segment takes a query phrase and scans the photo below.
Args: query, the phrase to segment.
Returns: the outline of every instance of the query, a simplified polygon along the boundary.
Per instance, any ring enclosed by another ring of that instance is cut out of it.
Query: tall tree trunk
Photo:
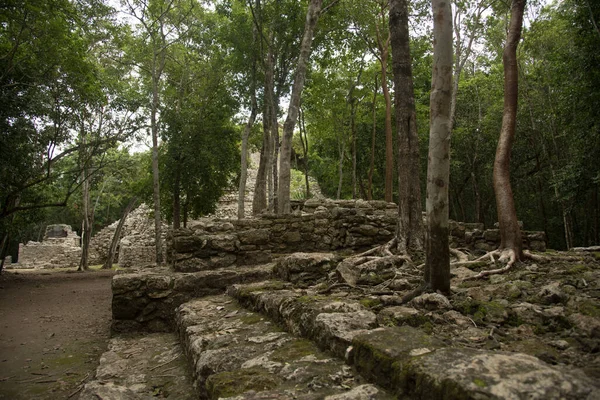
[[[392,128],[391,111],[392,113],[391,98],[387,83],[387,51],[381,61],[382,81],[382,89],[386,106],[385,122],[386,144],[385,171],[385,201],[389,202],[393,202],[393,183],[394,175],[393,171],[394,167],[393,136]]]
[[[287,117],[284,125],[282,142],[281,146],[278,193],[278,214],[288,214],[291,212],[290,199],[291,155],[293,131],[298,117],[298,113],[301,95],[304,85],[314,32],[318,21],[323,0],[310,0],[307,12],[304,32],[297,64]]]
[[[377,79],[377,73],[374,80],[374,87],[372,109],[372,118],[373,120],[371,144],[370,164],[368,176],[368,200],[373,200],[373,179],[375,160],[376,129],[377,125],[377,115],[376,111],[377,99],[378,84]],[[391,12],[391,5],[390,7],[390,14]]]
[[[81,142],[80,159],[82,186],[82,221],[81,244],[82,251],[79,265],[77,271],[84,271],[88,270],[89,251],[89,247],[91,232],[90,201],[91,203],[90,194],[89,169],[89,163],[90,161],[86,150],[86,137],[83,124],[82,122],[80,137]]]
[[[425,278],[429,283],[432,290],[446,293],[450,292],[449,238],[448,215],[449,211],[448,198],[448,193],[450,162],[450,139],[451,127],[450,114],[452,83],[452,13],[449,0],[432,0],[434,43],[432,86],[430,98],[430,136],[428,162],[426,208],[427,218],[426,266]]]
[[[159,172],[158,147],[158,128],[157,115],[159,104],[159,84],[162,73],[164,69],[166,56],[164,47],[159,50],[155,50],[153,57],[152,74],[152,94],[151,117],[152,151],[153,192],[154,214],[155,240],[155,245],[156,261],[157,265],[163,264],[162,243],[162,231],[161,216],[160,195]]]
[[[360,81],[362,74],[363,68],[363,64],[361,64],[361,67],[357,76],[356,82],[353,83],[349,91],[348,97],[348,101],[350,105],[350,118],[351,140],[352,164],[352,198],[355,199],[357,198],[357,148],[356,144],[357,139],[356,124],[356,118],[357,104],[358,100],[355,96],[354,93],[356,86],[360,85]]]
[[[357,186],[357,140],[355,116],[356,112],[356,104],[355,99],[351,99],[351,119],[350,123],[351,127],[352,153],[352,198],[355,199],[357,198],[357,194],[356,190]]]
[[[509,262],[519,261],[522,257],[523,246],[521,232],[518,222],[510,179],[510,157],[515,134],[518,96],[518,67],[516,53],[517,47],[520,40],[524,10],[526,0],[513,0],[512,4],[509,30],[503,53],[504,77],[504,107],[502,125],[494,163],[493,176],[493,182],[496,199],[498,218],[501,239],[500,250],[507,250],[506,256]]]
[[[277,213],[278,207],[278,160],[280,148],[278,115],[279,100],[275,94],[275,90],[274,89],[273,97],[271,119],[272,117],[271,130],[271,135],[273,143],[273,148],[274,152],[272,162],[272,190],[270,193],[270,197],[269,208],[272,212]]]
[[[248,163],[248,140],[258,112],[258,108],[256,96],[256,89],[257,79],[256,75],[257,63],[256,57],[254,57],[251,74],[250,91],[250,115],[244,129],[242,134],[241,153],[241,169],[239,186],[238,191],[238,205],[237,214],[239,220],[245,218],[245,203]],[[257,33],[255,28],[253,31],[253,42],[257,43]]]
[[[306,199],[310,199],[309,171],[309,162],[308,158],[309,146],[308,139],[304,117],[304,114],[301,108],[299,111],[300,115],[300,136],[303,152],[305,179],[306,195]]]
[[[257,104],[256,97],[255,82],[253,82],[251,92],[251,110],[249,118],[242,134],[241,155],[241,170],[238,194],[238,209],[237,214],[239,220],[245,218],[245,196],[247,179],[248,159],[248,140],[257,115]]]
[[[112,238],[107,257],[101,269],[111,269],[114,261],[115,256],[121,237],[121,233],[124,225],[129,214],[134,207],[137,203],[137,197],[133,197],[129,202],[124,211],[118,223]]]
[[[90,194],[88,168],[84,166],[84,170],[82,173],[82,179],[84,179],[82,186],[82,209],[83,207],[82,232],[81,245],[82,251],[78,271],[85,271],[89,269],[88,263],[89,257],[89,248],[91,232],[90,209]]]
[[[387,66],[391,36],[388,29],[386,29],[389,22],[386,25],[386,12],[387,4],[382,1],[379,17],[381,17],[381,24],[376,21],[376,37],[379,54],[376,55],[380,63],[382,80],[381,85],[386,107],[385,112],[385,138],[386,142],[385,153],[385,201],[389,202],[393,201],[394,162],[393,136],[392,123],[392,109],[391,98],[388,86],[387,77]],[[382,35],[382,29],[389,33],[386,38]]]
[[[181,171],[178,164],[176,168],[173,186],[173,213],[172,217],[173,229],[179,229],[181,224],[180,219],[181,221]]]
[[[420,183],[420,166],[419,147],[416,122],[416,117],[408,22],[408,7],[407,0],[391,0],[389,21],[392,52],[392,65],[394,76],[396,122],[398,146],[398,221],[396,233],[398,251],[407,254],[413,254],[422,253],[424,249],[424,236]]]
[[[4,270],[5,258],[7,257],[10,240],[10,235],[7,231],[2,237],[2,241],[0,243],[0,273]]]
[[[338,143],[338,148],[340,157],[338,170],[339,178],[336,199],[340,200],[339,199],[341,198],[341,194],[343,182],[343,167],[345,148],[345,144],[343,140],[344,139],[340,139],[340,143]]]
[[[272,182],[273,142],[271,125],[273,120],[272,118],[274,95],[274,83],[275,63],[273,51],[273,36],[271,33],[270,38],[270,45],[265,64],[265,75],[264,96],[265,98],[263,108],[263,142],[261,150],[259,166],[256,179],[255,190],[253,201],[253,214],[257,215],[268,209],[268,196],[269,192],[268,183]]]

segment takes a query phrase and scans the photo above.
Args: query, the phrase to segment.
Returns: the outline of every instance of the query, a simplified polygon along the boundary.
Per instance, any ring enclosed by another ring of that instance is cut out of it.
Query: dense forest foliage
[[[19,242],[39,240],[48,223],[66,223],[92,234],[117,219],[133,197],[159,205],[163,220],[178,225],[211,212],[224,191],[239,184],[242,139],[247,133],[249,151],[262,152],[266,204],[274,205],[277,191],[277,156],[299,57],[309,2],[293,0],[122,0],[120,4],[101,0],[8,0],[0,8],[0,230],[3,251],[14,255]],[[529,3],[518,50],[519,92],[516,138],[512,151],[511,174],[518,217],[529,230],[545,230],[551,249],[600,244],[600,67],[600,4],[589,0],[562,0],[549,4]],[[391,110],[394,96],[387,0],[330,0],[324,2],[315,32],[293,140],[292,167],[316,179],[325,195],[332,198],[397,199],[397,179],[390,180],[396,158],[395,114]],[[480,222],[491,228],[497,219],[491,172],[503,116],[503,52],[510,15],[508,2],[485,0],[453,0],[454,39],[450,197],[450,218],[461,221]],[[433,50],[430,2],[418,1],[410,5],[410,41],[422,175],[426,177]],[[153,143],[152,150],[139,152],[139,142]],[[294,190],[294,197],[310,197],[310,190]]]

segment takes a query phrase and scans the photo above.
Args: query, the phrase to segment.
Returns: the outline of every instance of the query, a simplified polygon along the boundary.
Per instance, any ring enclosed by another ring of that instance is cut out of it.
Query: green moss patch
[[[281,378],[261,368],[248,368],[225,372],[212,375],[206,380],[206,389],[210,399],[215,399],[235,396],[251,390],[258,392],[274,389],[283,383]]]
[[[364,299],[360,299],[359,302],[360,304],[367,308],[374,308],[379,306],[380,304],[381,306],[381,300],[377,298],[362,298]]]
[[[274,351],[270,358],[274,361],[283,362],[288,362],[292,360],[296,360],[309,355],[314,354],[318,351],[314,344],[310,341],[305,339],[297,339],[285,343],[279,348]]]
[[[259,314],[253,313],[249,313],[239,317],[239,320],[243,323],[247,325],[250,325],[258,323],[264,320],[264,318]]]

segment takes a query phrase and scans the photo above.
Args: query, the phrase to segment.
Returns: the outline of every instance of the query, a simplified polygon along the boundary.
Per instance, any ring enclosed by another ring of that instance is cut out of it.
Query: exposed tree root
[[[353,256],[350,258],[357,258],[370,256],[374,255],[387,256],[393,256],[391,249],[396,246],[397,242],[397,238],[393,238],[385,244],[378,246],[359,254]],[[407,256],[408,260],[411,259]]]
[[[424,293],[428,292],[432,289],[431,288],[429,284],[423,284],[415,289],[404,296],[402,298],[400,304],[405,304]]]
[[[477,264],[489,258],[491,264],[502,263],[500,264],[505,264],[500,268],[482,271],[476,275],[465,279],[466,280],[474,280],[493,275],[505,273],[511,269],[516,262],[523,261],[523,259],[519,259],[514,249],[507,249],[499,250],[499,249],[490,252],[472,261],[453,263],[452,266],[456,267]],[[533,254],[528,251],[523,251],[522,255],[524,259],[529,259],[538,262],[548,262],[555,258],[553,257],[547,257]],[[498,256],[497,260],[493,257]]]
[[[458,249],[452,248],[450,248],[450,254],[457,258],[458,262],[468,262],[469,260],[469,258],[467,254],[463,252]]]

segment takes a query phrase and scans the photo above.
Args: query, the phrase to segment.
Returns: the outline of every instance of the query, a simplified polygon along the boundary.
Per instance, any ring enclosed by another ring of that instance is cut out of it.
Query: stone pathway
[[[170,332],[144,335],[118,336],[110,340],[108,351],[103,354],[94,380],[86,384],[80,395],[79,400],[88,400],[109,399],[113,400],[154,399],[168,398],[173,399],[189,400],[198,398],[191,380],[186,361],[176,336]]]

